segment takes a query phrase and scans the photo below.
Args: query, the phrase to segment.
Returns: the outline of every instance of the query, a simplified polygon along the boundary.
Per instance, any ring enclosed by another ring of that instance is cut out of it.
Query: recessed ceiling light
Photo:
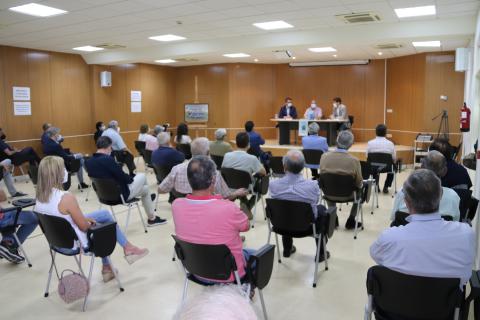
[[[166,42],[169,41],[177,41],[186,39],[185,37],[169,34],[165,34],[167,35],[162,35],[149,37],[149,39],[153,40]]]
[[[225,57],[232,58],[241,58],[250,57],[250,55],[249,54],[241,53],[232,53],[228,54],[224,54],[223,56]]]
[[[436,14],[436,8],[433,4],[428,6],[421,6],[417,7],[401,8],[395,9],[395,11],[396,15],[400,18],[404,18],[421,16],[434,15]]]
[[[383,52],[378,52],[378,55],[381,56],[383,55]]]
[[[176,61],[177,60],[169,59],[161,59],[159,60],[155,60],[156,63],[160,63],[164,64],[175,63]]]
[[[412,45],[415,47],[439,47],[441,46],[441,42],[437,40],[438,41],[416,41],[412,42]]]
[[[40,17],[46,17],[58,15],[67,13],[67,11],[47,6],[34,3],[30,3],[23,5],[9,8],[9,10],[24,14]]]
[[[295,60],[296,58],[297,57],[293,56],[292,59]]]
[[[338,51],[334,48],[332,47],[321,47],[317,48],[309,48],[308,50],[312,52],[319,53],[330,52],[334,52]]]
[[[293,26],[286,22],[281,20],[277,21],[271,21],[267,22],[253,23],[254,26],[261,29],[266,30],[273,30],[280,29],[293,28]]]
[[[333,57],[336,58],[337,58],[337,54],[333,54]]]
[[[257,62],[260,61],[256,58],[255,57],[254,62]]]
[[[79,47],[73,48],[73,50],[80,51],[91,52],[104,50],[104,48],[97,47],[91,46],[83,46]]]

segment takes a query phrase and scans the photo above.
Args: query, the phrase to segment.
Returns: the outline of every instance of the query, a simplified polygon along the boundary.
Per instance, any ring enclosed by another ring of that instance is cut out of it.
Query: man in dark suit
[[[278,115],[279,118],[292,117],[290,118],[296,119],[297,117],[297,112],[295,107],[292,102],[292,100],[290,97],[286,97],[288,98],[285,98],[285,103],[281,108]]]

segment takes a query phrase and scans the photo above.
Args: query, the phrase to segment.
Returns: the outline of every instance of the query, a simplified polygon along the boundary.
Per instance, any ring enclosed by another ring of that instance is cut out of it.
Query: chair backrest
[[[65,163],[66,169],[67,169],[69,173],[75,173],[79,171],[81,166],[81,164],[80,159],[78,159],[72,158],[67,161],[67,163]]]
[[[142,156],[144,160],[148,167],[153,167],[152,164],[152,153],[154,153],[150,150],[145,149]]]
[[[38,180],[38,166],[36,165],[29,165],[28,174],[30,178],[31,179],[33,184],[36,185]]]
[[[168,175],[171,172],[172,168],[173,167],[167,166],[162,166],[157,164],[153,164],[154,171],[156,175],[157,183],[157,184],[161,184],[162,182]]]
[[[266,214],[275,230],[281,230],[281,233],[288,233],[303,232],[309,230],[314,219],[312,208],[310,204],[301,202],[285,200],[266,198]]]
[[[87,235],[89,242],[89,251],[94,253],[95,257],[107,257],[111,255],[115,248],[116,244],[116,228],[117,222],[111,222],[111,223],[99,225],[94,226],[88,230]]]
[[[216,245],[196,244],[184,241],[180,239],[177,236],[173,235],[172,236],[175,241],[175,251],[178,258],[189,273],[204,278],[215,280],[228,280],[233,272],[237,270],[235,259],[230,250],[226,245]]]
[[[35,213],[38,218],[40,227],[46,238],[50,246],[50,247],[63,248],[70,248],[74,247],[75,242],[78,238],[74,230],[70,224],[67,220],[60,217],[53,216],[39,213],[35,211]]]
[[[274,176],[280,176],[285,174],[285,172],[283,164],[283,158],[278,156],[274,156],[270,158],[270,160],[269,165],[271,169]]]
[[[321,157],[322,157],[323,153],[324,152],[320,150],[308,149],[303,149],[302,152],[304,156],[305,160],[305,163],[309,165],[315,165],[319,166]]]
[[[121,196],[121,192],[120,187],[115,180],[111,179],[101,178],[96,178],[90,177],[92,184],[93,188],[95,191],[101,203],[107,205],[116,205],[122,203]]]
[[[353,125],[354,121],[354,116],[350,115],[348,117],[350,125],[350,127]]]
[[[143,152],[144,152],[146,147],[146,143],[145,141],[141,141],[135,140],[134,143],[135,148],[139,154],[139,155],[143,156]]]
[[[229,188],[234,189],[244,188],[248,189],[250,186],[252,182],[252,178],[250,174],[248,172],[231,168],[221,168],[221,174]]]
[[[367,161],[375,172],[383,173],[392,171],[393,161],[392,155],[388,153],[368,153],[367,157]]]
[[[363,179],[365,180],[369,179],[372,173],[372,169],[370,163],[369,163],[366,161],[360,161],[362,174]]]
[[[395,214],[394,220],[392,221],[390,225],[391,227],[402,226],[403,226],[409,223],[408,222],[406,219],[409,215],[410,214],[400,211],[396,211]]]
[[[176,149],[184,154],[186,159],[191,159],[192,155],[191,152],[191,148],[190,144],[185,144],[181,143],[183,144],[178,144],[176,145]]]
[[[215,162],[217,169],[218,170],[220,170],[221,169],[224,157],[225,156],[211,155],[210,154],[211,159]]]
[[[460,279],[448,278],[434,278],[409,275],[394,271],[382,266],[373,266],[368,270],[367,279],[367,293],[373,297],[373,305],[377,315],[385,316],[380,319],[407,319],[440,320],[453,319],[454,309],[460,306],[462,298],[462,293],[460,289]]]
[[[266,287],[270,280],[273,268],[274,258],[275,246],[270,244],[266,244],[259,249],[253,254],[252,254],[247,262],[247,270],[249,279],[254,286],[261,290]]]
[[[325,197],[330,197],[328,196],[346,198],[348,197],[353,199],[354,193],[357,189],[353,175],[349,175],[330,173],[321,173],[319,176],[319,185]]]

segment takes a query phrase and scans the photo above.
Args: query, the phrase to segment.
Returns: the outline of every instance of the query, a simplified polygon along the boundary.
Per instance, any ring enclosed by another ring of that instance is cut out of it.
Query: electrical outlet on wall
[[[393,109],[386,109],[386,112],[389,113],[393,113]]]

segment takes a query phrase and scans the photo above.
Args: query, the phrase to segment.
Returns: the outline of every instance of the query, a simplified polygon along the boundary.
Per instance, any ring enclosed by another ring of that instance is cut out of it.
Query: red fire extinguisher
[[[465,102],[464,102],[463,106],[461,109],[460,129],[461,132],[469,132],[470,128],[470,120],[471,112],[469,108],[467,106]]]

